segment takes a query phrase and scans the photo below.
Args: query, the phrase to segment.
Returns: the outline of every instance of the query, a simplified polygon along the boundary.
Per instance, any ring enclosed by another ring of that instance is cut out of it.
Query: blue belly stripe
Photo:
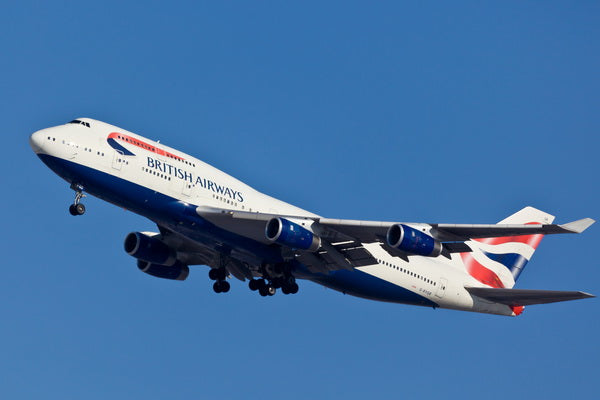
[[[374,276],[357,269],[351,270],[343,270],[331,271],[328,275],[309,272],[301,263],[296,269],[301,271],[301,275],[305,278],[325,286],[343,293],[367,299],[388,302],[431,307],[440,307],[436,303],[424,297],[405,288]]]

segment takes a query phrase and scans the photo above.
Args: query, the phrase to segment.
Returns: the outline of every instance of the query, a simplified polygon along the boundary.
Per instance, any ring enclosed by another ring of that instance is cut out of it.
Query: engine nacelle
[[[168,266],[172,266],[176,264],[177,260],[175,252],[171,248],[161,241],[155,238],[140,232],[133,232],[128,234],[124,242],[124,250],[130,255],[141,260],[154,264]]]
[[[268,221],[265,228],[265,236],[269,241],[284,245],[296,249],[300,249],[314,252],[319,249],[321,242],[321,238],[307,229],[293,222],[281,217],[277,217]]]
[[[139,269],[143,272],[156,277],[173,280],[183,281],[187,278],[189,274],[189,270],[188,266],[178,262],[171,266],[155,264],[145,261],[138,259],[137,265]]]
[[[403,224],[396,224],[389,228],[386,236],[387,244],[392,247],[412,254],[420,255],[430,257],[436,257],[440,255],[442,251],[442,244],[429,235],[411,227]]]

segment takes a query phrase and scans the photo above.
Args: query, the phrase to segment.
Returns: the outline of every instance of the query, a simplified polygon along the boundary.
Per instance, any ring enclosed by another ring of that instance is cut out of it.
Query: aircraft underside
[[[215,281],[213,287],[216,292],[228,292],[230,287],[225,278],[235,270],[235,276],[240,279],[249,279],[249,287],[264,296],[274,295],[278,288],[285,294],[297,294],[298,286],[294,279],[305,279],[349,295],[372,300],[432,307],[440,307],[436,303],[407,289],[358,270],[349,270],[334,271],[328,274],[314,273],[297,261],[285,261],[277,250],[222,230],[197,215],[191,205],[113,175],[69,161],[47,155],[39,155],[47,166],[70,183],[76,194],[75,202],[70,206],[70,210],[79,205],[84,191],[103,200],[148,218],[157,224],[165,241],[186,241],[190,251],[182,255],[182,261],[192,264],[210,265],[209,278]],[[246,273],[238,271],[243,268],[247,269]],[[232,252],[238,257],[233,259]]]

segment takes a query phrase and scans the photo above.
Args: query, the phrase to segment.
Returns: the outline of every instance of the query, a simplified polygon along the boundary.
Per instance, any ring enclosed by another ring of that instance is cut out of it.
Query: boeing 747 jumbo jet
[[[137,260],[137,267],[144,273],[160,278],[183,281],[188,277],[190,265],[208,265],[214,291],[221,294],[230,290],[229,278],[234,277],[242,281],[249,280],[249,288],[263,296],[273,296],[279,288],[284,295],[298,292],[298,279],[306,279],[344,293],[368,299],[405,304],[514,316],[522,313],[524,306],[593,297],[585,292],[513,289],[516,281],[545,234],[581,233],[595,222],[588,218],[561,225],[553,224],[553,216],[531,207],[526,207],[496,224],[480,225],[363,221],[324,218],[256,191],[242,182],[191,156],[115,126],[88,118],[80,118],[63,125],[40,130],[30,136],[30,146],[47,166],[71,185],[76,197],[68,210],[75,216],[84,214],[85,208],[81,200],[87,193],[148,218],[156,224],[159,232],[131,232],[124,239],[124,250]]]

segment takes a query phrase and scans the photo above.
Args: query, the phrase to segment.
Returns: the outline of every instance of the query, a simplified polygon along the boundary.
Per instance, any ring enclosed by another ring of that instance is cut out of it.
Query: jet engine
[[[189,274],[189,270],[188,266],[181,263],[182,262],[177,261],[174,265],[170,266],[155,264],[145,261],[138,259],[137,264],[138,268],[143,272],[155,277],[166,279],[183,281],[187,278]]]
[[[130,255],[138,259],[151,263],[170,267],[176,264],[177,261],[175,252],[171,248],[161,241],[144,233],[138,232],[132,232],[127,235],[124,242],[124,250]]]
[[[391,226],[388,230],[386,237],[387,244],[392,247],[412,254],[430,257],[436,257],[440,255],[442,251],[442,244],[429,235],[409,226],[402,224],[396,224]]]
[[[321,242],[320,237],[314,234],[309,230],[296,223],[281,217],[277,217],[268,221],[265,228],[265,236],[269,241],[284,245],[296,249],[300,249],[314,252],[319,249]]]

